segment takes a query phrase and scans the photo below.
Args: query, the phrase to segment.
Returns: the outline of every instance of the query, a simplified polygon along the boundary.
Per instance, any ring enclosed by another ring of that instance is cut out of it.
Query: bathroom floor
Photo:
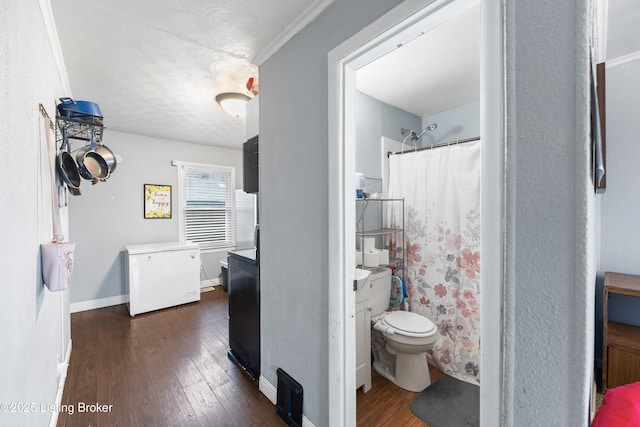
[[[419,393],[407,391],[398,387],[394,384],[387,380],[372,369],[372,388],[366,394],[360,389],[356,393],[357,403],[357,425],[370,427],[377,426],[399,425],[406,426],[429,426],[415,416],[410,409],[409,404]],[[432,383],[444,375],[441,371],[430,365],[430,372]]]

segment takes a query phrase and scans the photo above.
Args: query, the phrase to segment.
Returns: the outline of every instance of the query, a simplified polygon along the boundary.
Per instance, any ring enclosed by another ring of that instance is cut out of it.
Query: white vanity
[[[371,286],[370,277],[370,271],[361,269],[356,269],[355,289],[356,293],[355,310],[356,328],[356,389],[362,387],[364,392],[371,390],[371,325],[370,320],[371,314],[370,291]]]

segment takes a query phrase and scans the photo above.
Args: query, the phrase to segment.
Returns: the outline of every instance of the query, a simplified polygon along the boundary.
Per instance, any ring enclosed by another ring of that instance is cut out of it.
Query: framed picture
[[[171,199],[171,185],[144,184],[144,219],[170,219],[172,214],[171,210],[172,206]]]
[[[607,187],[606,140],[606,80],[605,72],[606,66],[604,62],[596,65],[596,89],[597,97],[595,101],[595,119],[597,122],[597,127],[595,128],[596,136],[594,140],[595,146],[595,163],[594,180],[596,193],[604,193]]]

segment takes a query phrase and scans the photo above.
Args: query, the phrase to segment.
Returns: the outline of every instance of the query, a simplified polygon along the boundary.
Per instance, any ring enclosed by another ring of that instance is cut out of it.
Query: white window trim
[[[226,251],[235,249],[236,237],[235,189],[235,167],[229,166],[191,162],[178,161],[174,160],[172,165],[176,166],[177,174],[178,189],[177,193],[178,209],[177,208],[179,240],[186,241],[185,218],[185,208],[186,202],[184,188],[184,175],[183,170],[186,168],[196,168],[205,171],[214,171],[218,172],[223,171],[231,174],[231,189],[230,193],[232,208],[231,223],[232,244],[230,245],[211,248],[201,248],[201,253],[210,253]]]

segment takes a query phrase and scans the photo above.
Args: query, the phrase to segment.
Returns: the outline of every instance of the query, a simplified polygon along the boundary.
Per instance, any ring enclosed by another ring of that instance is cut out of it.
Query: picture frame
[[[172,189],[171,185],[149,184],[144,184],[144,191],[143,195],[144,199],[144,206],[143,213],[145,219],[170,219],[172,216]]]
[[[596,139],[595,140],[595,162],[596,166],[594,172],[594,177],[595,191],[599,194],[605,193],[607,186],[606,140],[606,64],[603,62],[596,65],[596,83],[597,101],[595,105],[596,111],[595,115],[598,122]]]

